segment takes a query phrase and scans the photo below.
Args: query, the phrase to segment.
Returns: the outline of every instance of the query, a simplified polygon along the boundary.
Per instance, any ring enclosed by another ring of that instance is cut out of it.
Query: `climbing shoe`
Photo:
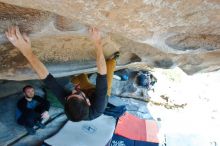
[[[120,56],[120,52],[118,51],[114,53],[109,59],[113,59],[117,60]]]

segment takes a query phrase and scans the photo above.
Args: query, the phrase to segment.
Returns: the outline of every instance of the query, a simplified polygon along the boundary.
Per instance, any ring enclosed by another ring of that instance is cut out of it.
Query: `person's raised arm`
[[[95,45],[96,49],[96,62],[98,70],[98,73],[102,75],[106,75],[107,71],[106,63],[105,58],[103,52],[103,48],[101,42],[101,38],[99,30],[95,28],[91,28],[90,31],[91,38],[93,41]]]
[[[25,34],[21,34],[19,28],[14,26],[13,26],[9,28],[8,29],[5,33],[8,39],[13,45],[19,49],[19,50],[25,57],[31,65],[34,70],[35,70],[38,75],[40,79],[45,79],[48,75],[49,73],[47,69],[43,63],[33,54],[31,47],[31,43],[29,37]]]
[[[98,70],[98,74],[96,80],[96,84],[95,97],[93,98],[93,102],[90,107],[89,119],[91,120],[96,118],[100,116],[104,111],[106,107],[108,100],[107,96],[106,98],[107,92],[107,75],[107,70],[105,58],[103,52],[103,48],[101,44],[101,40],[100,33],[96,28],[92,28],[91,30],[90,28],[91,38],[94,41],[96,49],[96,62]]]

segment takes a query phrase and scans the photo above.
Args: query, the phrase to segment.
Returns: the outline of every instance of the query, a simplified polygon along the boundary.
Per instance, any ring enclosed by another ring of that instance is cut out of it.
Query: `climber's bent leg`
[[[114,59],[110,59],[106,61],[107,69],[107,84],[108,86],[107,91],[107,95],[110,96],[111,94],[112,84],[113,76],[115,69],[116,64],[116,60],[113,58]]]
[[[75,84],[76,86],[76,84],[80,84],[80,87],[82,90],[87,89],[85,90],[89,89],[94,88],[96,87],[91,83],[90,82],[88,78],[87,74],[83,74],[85,73],[81,74],[78,76],[72,78],[71,82]]]

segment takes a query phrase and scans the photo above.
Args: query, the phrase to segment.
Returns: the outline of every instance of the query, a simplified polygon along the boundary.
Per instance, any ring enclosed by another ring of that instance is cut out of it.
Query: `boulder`
[[[18,50],[11,45],[5,37],[4,32],[8,26],[14,25],[18,25],[22,32],[27,32],[31,39],[34,52],[46,65],[50,72],[57,77],[61,77],[86,72],[95,72],[96,70],[94,46],[88,38],[88,30],[89,26],[97,26],[102,32],[104,50],[106,58],[115,51],[116,48],[120,48],[121,56],[118,62],[118,68],[127,67],[126,65],[140,62],[152,67],[169,69],[170,68],[179,67],[189,75],[201,72],[209,72],[218,70],[220,67],[220,33],[219,20],[220,22],[220,2],[217,0],[180,0],[182,1],[166,0],[161,1],[147,0],[102,1],[94,0],[93,1],[79,0],[72,1],[66,0],[59,1],[47,0],[0,0],[0,79],[11,80],[21,80],[38,79],[37,75],[31,68],[26,59],[20,54]]]

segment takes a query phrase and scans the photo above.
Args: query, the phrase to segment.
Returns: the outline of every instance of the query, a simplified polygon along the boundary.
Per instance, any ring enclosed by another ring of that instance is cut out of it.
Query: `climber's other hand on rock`
[[[96,43],[100,43],[101,39],[100,31],[96,28],[95,27],[91,27],[89,31],[90,33],[90,38]]]
[[[32,51],[31,48],[31,42],[29,38],[25,33],[23,34],[21,34],[19,29],[18,26],[11,26],[13,27],[9,27],[7,31],[5,32],[6,36],[11,43],[16,47],[24,54]]]

